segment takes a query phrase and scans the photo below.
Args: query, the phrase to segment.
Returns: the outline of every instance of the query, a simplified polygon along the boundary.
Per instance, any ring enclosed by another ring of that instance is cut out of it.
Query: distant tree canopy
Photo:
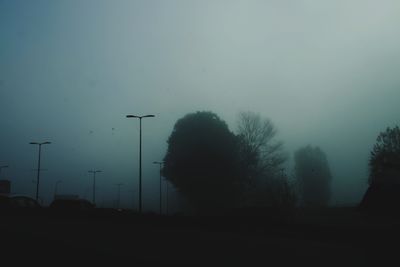
[[[215,114],[211,112],[195,112],[187,115],[177,121],[171,134],[168,140],[168,147],[166,155],[164,159],[165,163],[163,171],[165,177],[172,182],[175,186],[187,199],[197,212],[202,213],[232,207],[238,200],[240,193],[240,176],[238,170],[238,144],[236,136],[229,130],[227,124],[223,121]]]
[[[304,205],[312,207],[324,206],[328,204],[330,197],[330,192],[331,174],[327,158],[324,152],[318,147],[307,146],[296,151],[294,156],[295,164],[295,175],[300,186],[300,189]]]
[[[387,128],[385,132],[381,132],[377,138],[376,142],[371,153],[369,164],[370,171],[369,182],[371,185],[372,183],[389,182],[393,179],[398,179],[400,184],[400,176],[399,178],[400,170],[400,128],[397,126],[393,128]]]

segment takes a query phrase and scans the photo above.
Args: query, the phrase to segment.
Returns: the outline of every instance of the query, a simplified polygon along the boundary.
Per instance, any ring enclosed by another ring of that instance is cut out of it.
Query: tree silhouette
[[[369,180],[370,185],[363,198],[360,204],[361,210],[374,213],[383,214],[398,215],[397,211],[399,210],[400,204],[400,130],[398,126],[392,128],[388,127],[385,131],[380,133],[377,138],[376,142],[371,153],[369,164],[370,171]]]
[[[285,176],[282,175],[282,164],[286,161],[286,157],[283,151],[283,143],[275,140],[276,134],[276,129],[272,122],[266,118],[262,118],[259,114],[251,112],[240,112],[238,120],[238,132],[240,156],[241,175],[243,175],[246,188],[247,204],[254,205],[274,205],[280,201],[275,201],[285,195],[283,191],[288,184]]]
[[[324,152],[318,147],[307,146],[296,151],[294,156],[295,162],[295,174],[301,188],[300,189],[304,205],[313,207],[324,206],[328,204],[330,197],[330,190],[331,174],[327,158]]]
[[[178,120],[168,140],[168,145],[163,172],[165,177],[184,195],[197,212],[204,213],[209,213],[221,209],[232,207],[237,203],[240,190],[240,176],[237,170],[238,143],[236,137],[228,128],[227,124],[223,121],[214,113],[204,111],[189,114]]]
[[[399,177],[400,169],[400,128],[397,126],[393,128],[388,127],[385,132],[381,132],[377,138],[376,143],[373,148],[370,159],[369,164],[370,171],[369,182],[370,184],[375,183],[387,183],[394,182],[393,179],[399,179],[398,183],[400,181]]]

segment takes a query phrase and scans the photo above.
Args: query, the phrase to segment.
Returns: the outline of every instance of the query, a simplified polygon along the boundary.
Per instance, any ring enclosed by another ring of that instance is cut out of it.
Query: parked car
[[[49,208],[53,210],[80,211],[84,211],[93,209],[95,207],[92,203],[87,200],[83,199],[56,199],[50,204]]]
[[[11,197],[10,198],[10,206],[13,208],[41,208],[41,205],[34,199],[30,197],[24,196],[13,196]]]
[[[30,197],[26,196],[12,196],[0,195],[0,208],[15,209],[36,209],[41,208],[41,205],[34,199]]]

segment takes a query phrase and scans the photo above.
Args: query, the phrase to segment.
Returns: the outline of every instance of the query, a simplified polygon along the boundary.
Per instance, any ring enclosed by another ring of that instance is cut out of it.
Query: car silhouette
[[[0,209],[36,209],[41,208],[41,205],[34,199],[30,197],[24,196],[12,196],[0,195]]]
[[[87,200],[83,199],[56,199],[50,204],[49,208],[53,210],[74,211],[84,211],[91,210],[96,206]]]

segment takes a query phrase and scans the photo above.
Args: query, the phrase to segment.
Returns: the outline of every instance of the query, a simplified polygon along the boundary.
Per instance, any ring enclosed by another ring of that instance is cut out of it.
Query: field
[[[92,213],[55,214],[45,210],[39,213],[15,212],[1,215],[0,225],[2,230],[1,247],[2,259],[18,264],[53,265],[66,264],[75,266],[85,264],[111,264],[115,266],[163,266],[167,265],[204,266],[289,266],[297,265],[304,266],[394,266],[397,261],[399,229],[400,223],[396,219],[367,217],[350,208],[332,208],[323,210],[300,210],[292,217],[284,220],[269,216],[211,216],[207,217],[142,215],[105,210]]]

